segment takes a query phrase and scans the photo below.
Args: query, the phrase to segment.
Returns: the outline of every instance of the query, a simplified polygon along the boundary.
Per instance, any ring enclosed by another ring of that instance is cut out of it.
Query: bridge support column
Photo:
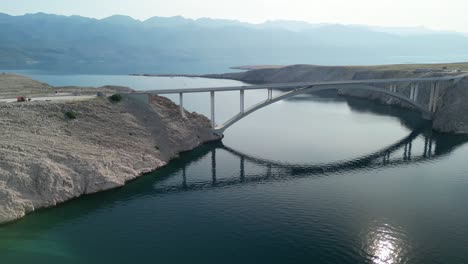
[[[215,120],[215,92],[213,91],[210,92],[211,109],[211,124],[213,129],[215,129],[216,125]]]
[[[439,96],[440,85],[439,82],[434,82],[433,84],[432,82],[431,88],[429,101],[428,110],[431,112],[436,112],[437,108],[437,100]]]
[[[415,101],[417,101],[419,94],[419,89],[420,91],[419,86],[421,85],[417,84],[416,83],[415,92]]]
[[[273,96],[273,93],[271,88],[269,89],[268,90],[268,100],[272,100]]]
[[[411,99],[414,101],[417,101],[417,99],[419,92],[419,84],[417,83],[413,83],[412,86],[412,95]]]
[[[185,112],[183,106],[183,93],[179,93],[179,101],[180,111],[183,118],[186,118]]]
[[[410,100],[413,100],[414,88],[413,84],[411,82],[410,87],[410,95],[409,96]]]
[[[410,99],[414,101],[417,101],[417,99],[419,92],[419,84],[417,83],[412,83],[410,86]]]
[[[440,83],[438,82],[436,82],[435,86],[434,95],[433,106],[433,110],[431,111],[435,112],[437,111],[438,101],[440,89]]]
[[[244,102],[244,95],[245,91],[244,90],[240,90],[240,113],[244,113],[245,109]]]

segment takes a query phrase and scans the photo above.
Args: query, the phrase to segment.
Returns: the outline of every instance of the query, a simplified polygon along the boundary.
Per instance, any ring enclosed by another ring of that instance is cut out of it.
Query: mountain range
[[[194,20],[181,17],[153,17],[144,21],[137,20],[127,16],[117,15],[102,19],[89,18],[78,16],[65,16],[41,13],[12,16],[0,13],[0,69],[33,69],[53,71],[84,73],[214,73],[227,71],[230,66],[264,64],[293,64],[352,65],[403,63],[418,63],[468,61],[468,36],[462,33],[433,31],[423,28],[387,28],[356,25],[322,24],[314,24],[298,21],[270,21],[260,24],[251,24],[233,20],[203,18]]]

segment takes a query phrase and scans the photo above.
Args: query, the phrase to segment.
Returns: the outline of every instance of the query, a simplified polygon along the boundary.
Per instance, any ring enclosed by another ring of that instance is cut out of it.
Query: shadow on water
[[[375,170],[431,162],[443,158],[468,141],[468,136],[456,136],[436,133],[431,131],[430,124],[421,120],[416,113],[410,114],[401,110],[389,107],[366,107],[370,102],[357,99],[336,98],[332,100],[345,100],[353,111],[366,111],[374,114],[391,115],[399,118],[411,131],[407,136],[391,145],[376,151],[352,159],[319,164],[309,163],[297,164],[274,161],[252,156],[235,150],[219,142],[210,143],[183,154],[168,165],[155,172],[140,178],[122,188],[98,194],[86,196],[79,199],[65,203],[53,209],[47,209],[41,210],[30,216],[13,223],[0,226],[0,256],[3,249],[12,249],[12,241],[30,241],[40,236],[48,230],[72,222],[77,222],[98,212],[139,198],[169,195],[176,193],[223,188],[279,181],[291,181],[302,178],[311,177],[325,177],[347,172]],[[192,182],[186,174],[186,170],[202,160],[207,160],[211,167],[209,180]],[[219,176],[217,160],[220,153],[229,155],[231,163],[238,162],[236,166],[236,175],[227,178]],[[255,166],[261,170],[253,172],[247,168]],[[424,144],[418,144],[418,149],[413,143],[417,140],[421,140]],[[301,98],[296,100],[316,100],[308,98]],[[165,184],[167,180],[171,180],[169,185]]]

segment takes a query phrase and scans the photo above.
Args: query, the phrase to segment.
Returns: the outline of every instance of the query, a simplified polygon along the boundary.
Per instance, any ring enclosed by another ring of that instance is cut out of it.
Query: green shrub
[[[109,97],[109,99],[113,102],[120,102],[122,99],[122,95],[118,94],[115,94]]]
[[[67,118],[72,119],[76,119],[77,115],[78,114],[74,111],[67,111],[65,114]]]

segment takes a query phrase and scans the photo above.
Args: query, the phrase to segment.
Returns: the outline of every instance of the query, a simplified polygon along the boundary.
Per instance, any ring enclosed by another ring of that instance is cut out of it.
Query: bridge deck
[[[432,115],[437,109],[437,101],[439,97],[439,88],[441,82],[446,81],[452,81],[455,83],[468,76],[466,73],[462,75],[420,78],[369,79],[365,80],[350,80],[319,82],[282,83],[245,86],[198,88],[170,89],[162,90],[138,91],[127,94],[136,98],[142,102],[148,103],[150,94],[179,94],[179,104],[181,115],[185,117],[185,110],[183,106],[183,94],[188,93],[199,93],[210,92],[211,124],[214,133],[221,135],[230,126],[252,113],[271,104],[297,95],[325,90],[332,90],[348,88],[351,89],[361,89],[369,91],[382,93],[405,102],[419,110],[425,119],[430,119]],[[240,91],[240,105],[239,113],[220,126],[216,124],[215,115],[215,93],[224,91]],[[267,100],[259,103],[245,110],[244,97],[244,91],[247,90],[268,90]],[[418,102],[419,84],[424,82],[431,83],[429,101],[427,105]],[[396,87],[397,83],[410,84],[410,96],[398,92]],[[274,97],[272,89],[289,89],[284,93]],[[386,88],[376,87],[375,84],[390,84],[390,88]],[[140,99],[142,96],[147,98]]]
[[[240,86],[223,87],[201,88],[192,88],[172,89],[158,90],[138,91],[133,93],[148,94],[164,94],[187,93],[214,92],[223,91],[255,90],[262,89],[292,89],[302,87],[316,86],[339,85],[362,84],[372,84],[393,83],[430,82],[455,80],[460,79],[466,76],[466,74],[463,75],[421,78],[408,78],[386,79],[378,79],[356,80],[333,81],[319,82],[309,82],[287,83],[264,84],[260,85]]]

